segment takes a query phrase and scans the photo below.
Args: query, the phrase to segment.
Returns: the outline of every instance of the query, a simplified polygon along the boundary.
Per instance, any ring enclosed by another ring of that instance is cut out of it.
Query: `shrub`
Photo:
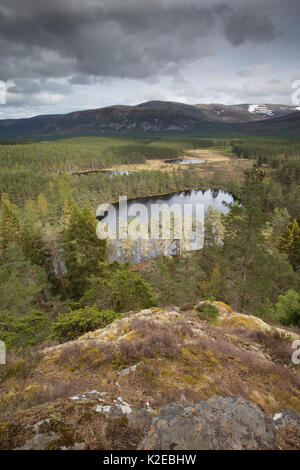
[[[161,328],[161,330],[157,330],[150,332],[146,338],[132,342],[133,341],[124,340],[120,341],[120,357],[125,361],[135,360],[139,360],[143,358],[154,358],[158,354],[164,357],[174,357],[178,349],[176,342],[176,336],[166,328]]]
[[[180,311],[183,312],[190,311],[188,310],[193,310],[194,306],[192,303],[186,303],[184,304],[180,307]]]
[[[204,303],[204,304],[197,307],[198,313],[199,311],[198,316],[201,320],[212,321],[216,320],[218,316],[218,309],[212,304],[208,303]]]
[[[75,342],[71,342],[64,345],[61,350],[60,354],[55,357],[55,364],[60,366],[67,367],[71,370],[87,369],[91,370],[99,368],[104,362],[108,362],[114,359],[113,349],[113,345],[110,343],[94,341],[88,341],[87,345],[83,346],[81,343]]]
[[[234,331],[233,333],[238,336],[244,339],[250,340],[263,346],[266,351],[272,356],[273,360],[290,365],[291,361],[292,352],[293,352],[290,341],[281,335],[276,331],[272,332],[268,332],[260,330],[249,330],[241,328]]]
[[[0,316],[0,339],[4,341],[8,350],[12,348],[16,348],[21,349],[36,345],[44,340],[49,333],[50,322],[46,314],[37,310],[33,310],[29,313],[18,317],[15,317],[12,313],[8,312],[2,313]]]
[[[60,341],[66,341],[78,338],[80,336],[90,331],[93,331],[100,328],[103,328],[116,319],[121,318],[118,314],[112,310],[104,310],[100,311],[94,306],[92,307],[87,307],[75,310],[67,314],[60,314],[56,322],[52,326],[52,338],[57,339]]]
[[[25,441],[30,438],[30,429],[23,426],[19,424],[12,423],[5,421],[7,422],[0,422],[0,451],[13,449],[16,447],[24,445]]]
[[[256,314],[259,317],[266,321],[270,321],[274,320],[274,317],[275,311],[273,303],[271,302],[269,298],[266,298],[263,304]]]
[[[183,322],[174,322],[174,324],[163,325],[152,321],[137,319],[133,319],[131,323],[131,330],[137,332],[140,339],[134,340],[122,340],[119,344],[119,350],[120,356],[116,364],[117,366],[123,363],[128,364],[132,361],[140,360],[143,358],[153,358],[157,355],[170,358],[175,356],[179,349],[179,344],[184,342],[185,337],[193,338],[193,332],[190,326]]]
[[[275,305],[275,314],[277,318],[282,324],[287,325],[294,325],[300,327],[300,296],[297,292],[293,290],[289,290],[285,295],[281,295],[278,297],[278,301]]]
[[[102,267],[101,278],[94,277],[92,283],[92,287],[86,291],[81,301],[81,305],[96,305],[99,309],[112,308],[118,312],[124,312],[132,310],[137,310],[154,306],[155,303],[153,294],[150,285],[137,274],[130,271],[126,265],[122,265],[116,262],[107,265],[103,264]]]

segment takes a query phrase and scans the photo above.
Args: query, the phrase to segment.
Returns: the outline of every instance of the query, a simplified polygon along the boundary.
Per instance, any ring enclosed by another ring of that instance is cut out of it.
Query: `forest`
[[[286,325],[292,328],[300,328],[300,139],[253,138],[203,139],[195,137],[165,137],[154,139],[136,139],[99,137],[66,139],[50,142],[13,143],[0,146],[0,190],[1,194],[0,227],[0,339],[6,342],[8,350],[24,354],[33,347],[51,342],[61,342],[78,337],[86,332],[103,327],[127,311],[163,305],[183,305],[202,299],[214,299],[226,302],[237,311],[256,315],[272,323]],[[160,256],[134,265],[108,261],[108,247],[106,241],[97,238],[95,212],[99,203],[116,201],[121,194],[129,198],[170,193],[190,189],[206,189],[211,187],[225,189],[234,195],[235,202],[229,205],[229,212],[225,215],[211,209],[206,213],[204,247],[194,252],[182,250],[175,256]],[[165,160],[182,156],[188,149],[213,149],[229,157],[233,165],[250,160],[241,180],[234,175],[221,180],[221,170],[214,172],[213,180],[207,180],[192,166],[175,171],[143,170],[111,177],[109,173],[74,174],[77,170],[109,168],[124,164],[140,164],[152,159]]]

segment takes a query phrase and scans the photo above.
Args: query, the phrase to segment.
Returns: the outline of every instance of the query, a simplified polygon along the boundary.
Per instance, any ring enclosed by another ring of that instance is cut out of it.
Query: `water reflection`
[[[166,160],[165,163],[174,163],[182,165],[195,164],[201,163],[205,163],[207,161],[203,159],[173,159],[171,160]]]
[[[139,222],[139,230],[144,224],[144,233],[149,233],[148,239],[142,236],[138,239],[127,238],[123,239],[108,240],[109,261],[117,260],[121,262],[128,261],[134,264],[151,258],[155,258],[161,254],[168,255],[175,255],[185,250],[187,245],[191,249],[200,249],[199,240],[192,240],[192,245],[189,240],[166,239],[162,240],[152,239],[150,232],[149,221],[155,220],[159,227],[161,227],[161,218],[155,219],[157,213],[153,211],[158,205],[161,209],[166,204],[172,211],[172,215],[171,226],[185,212],[187,205],[191,205],[190,214],[192,220],[200,219],[198,214],[196,218],[196,209],[198,205],[203,205],[203,218],[209,207],[224,214],[229,210],[225,203],[230,203],[234,201],[233,197],[230,193],[220,190],[209,189],[211,190],[195,190],[173,193],[161,196],[156,196],[132,199],[127,201],[127,211],[125,215],[120,209],[119,203],[114,205],[114,212],[116,216],[116,222],[113,214],[104,213],[98,220],[106,224],[113,232],[117,228],[119,219],[124,220],[130,225],[132,221]],[[141,209],[137,213],[135,209],[140,207]]]

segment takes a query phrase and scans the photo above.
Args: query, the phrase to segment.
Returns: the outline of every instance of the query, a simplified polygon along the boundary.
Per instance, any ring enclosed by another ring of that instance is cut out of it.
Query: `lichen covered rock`
[[[266,416],[255,404],[240,398],[215,396],[206,401],[202,401],[187,403],[178,402],[168,405],[162,409],[155,420],[152,428],[138,449],[151,450],[215,450],[274,449],[276,444],[274,426],[271,419]]]

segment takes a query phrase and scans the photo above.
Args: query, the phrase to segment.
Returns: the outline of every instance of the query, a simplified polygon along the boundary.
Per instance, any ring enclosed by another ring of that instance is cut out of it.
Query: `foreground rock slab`
[[[221,397],[215,396],[206,401],[200,401],[188,403],[177,402],[164,407],[157,416],[150,431],[140,445],[138,449],[145,450],[215,450],[274,449],[276,445],[276,438],[275,427],[271,419],[267,416],[254,404],[241,398],[231,397]]]

